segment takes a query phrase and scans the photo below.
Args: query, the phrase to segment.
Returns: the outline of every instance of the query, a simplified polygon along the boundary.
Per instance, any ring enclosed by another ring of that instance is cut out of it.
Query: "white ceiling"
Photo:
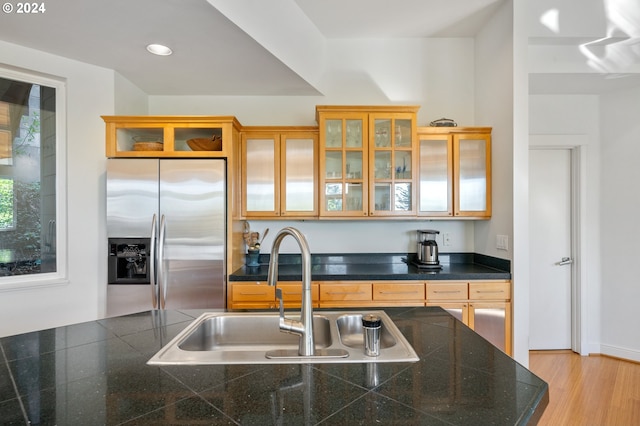
[[[310,68],[322,66],[320,62],[296,59],[301,51],[312,57],[320,44],[336,39],[425,37],[473,37],[504,0],[313,0],[273,0],[269,3],[259,0],[58,0],[45,3],[46,13],[27,15],[4,13],[0,22],[0,40],[115,70],[150,95],[252,95],[291,96],[320,94]],[[531,93],[596,93],[627,84],[638,84],[638,75],[623,76],[617,75],[535,74],[530,77]],[[158,57],[145,52],[148,43],[165,43],[175,51],[170,57]],[[286,20],[295,15],[295,23]]]

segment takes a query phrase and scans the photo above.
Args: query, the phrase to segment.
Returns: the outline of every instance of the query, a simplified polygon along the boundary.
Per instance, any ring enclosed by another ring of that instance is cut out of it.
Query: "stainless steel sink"
[[[332,312],[323,311],[314,314],[313,318],[316,354],[312,356],[301,356],[297,354],[298,350],[299,336],[281,332],[278,325],[279,319],[278,313],[272,312],[215,312],[202,314],[149,360],[147,364],[156,365],[250,364],[330,363],[405,362],[416,362],[419,358],[407,340],[384,311]],[[382,318],[380,356],[370,357],[364,354],[363,330],[361,320],[362,314],[374,313]]]

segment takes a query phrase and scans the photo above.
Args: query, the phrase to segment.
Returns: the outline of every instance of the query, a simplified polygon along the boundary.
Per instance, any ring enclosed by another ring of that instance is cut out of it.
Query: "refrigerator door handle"
[[[164,263],[164,249],[166,224],[165,219],[164,213],[161,217],[160,222],[158,242],[158,275],[159,297],[159,309],[164,309],[165,308],[167,293],[167,284],[165,276]]]
[[[150,284],[152,296],[152,305],[153,309],[158,308],[159,289],[156,272],[157,258],[156,254],[157,232],[157,217],[155,213],[152,218],[150,238],[150,247],[149,251],[150,267],[149,274],[150,272]]]

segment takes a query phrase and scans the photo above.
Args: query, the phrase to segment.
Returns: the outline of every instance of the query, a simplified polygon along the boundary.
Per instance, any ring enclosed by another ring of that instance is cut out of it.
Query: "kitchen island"
[[[502,425],[536,424],[548,402],[548,385],[439,307],[384,309],[413,346],[420,358],[416,363],[402,363],[167,366],[147,366],[146,361],[204,310],[151,311],[7,337],[0,339],[4,359],[0,368],[0,418],[4,424],[104,425],[219,424],[265,425],[272,424],[353,425],[357,424]]]

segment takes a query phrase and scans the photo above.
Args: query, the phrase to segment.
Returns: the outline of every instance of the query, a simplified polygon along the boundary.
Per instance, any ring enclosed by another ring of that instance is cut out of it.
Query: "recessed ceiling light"
[[[168,47],[160,44],[150,44],[147,46],[147,50],[151,53],[157,55],[163,56],[167,56],[172,54],[172,50]]]

